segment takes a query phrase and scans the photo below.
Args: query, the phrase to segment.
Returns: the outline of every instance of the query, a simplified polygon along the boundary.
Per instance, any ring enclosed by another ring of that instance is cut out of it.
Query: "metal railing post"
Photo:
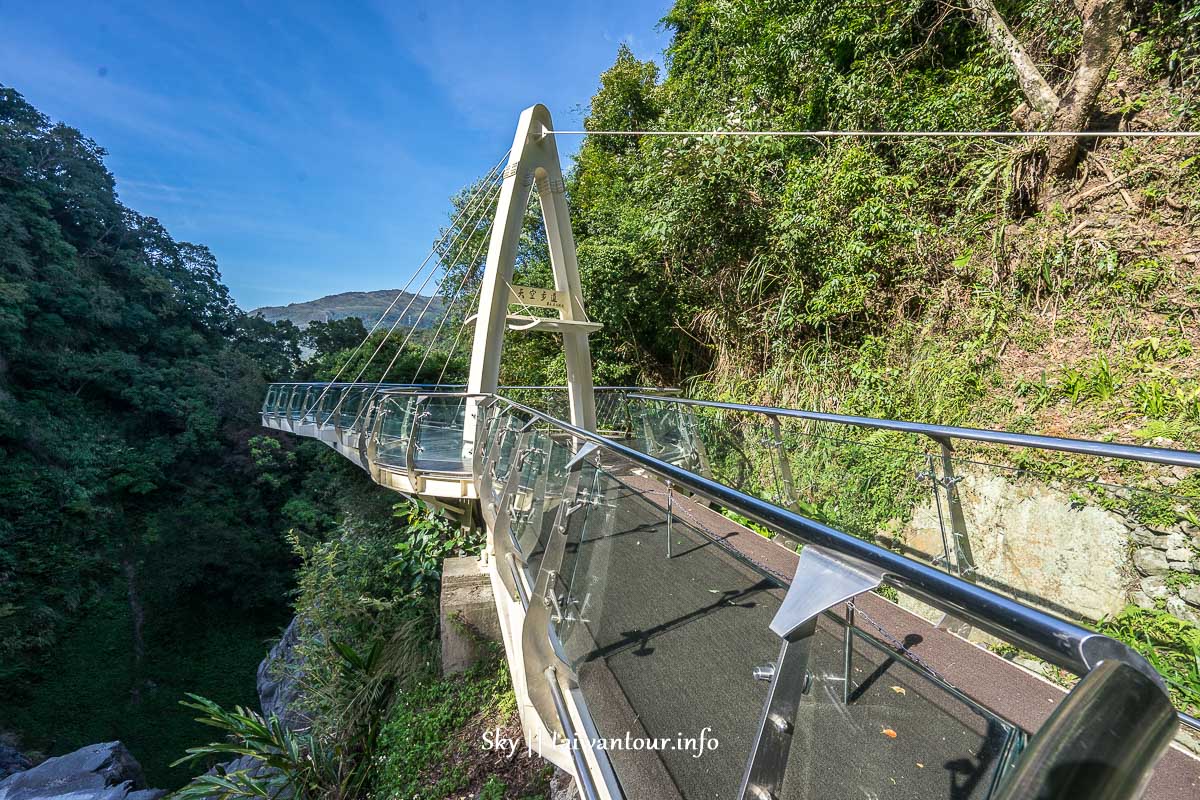
[[[958,575],[964,579],[974,582],[976,577],[976,568],[968,533],[958,485],[963,478],[955,475],[953,463],[953,448],[950,438],[936,438],[940,446],[942,471],[941,484],[945,491],[950,520],[956,570]]]
[[[768,415],[771,424],[775,450],[778,461],[780,479],[785,498],[791,508],[798,509],[799,504],[793,480],[790,462],[787,456],[782,436],[780,420],[777,415]]]
[[[777,662],[771,676],[771,683],[738,794],[742,800],[777,800],[781,795],[801,697],[809,691],[812,679],[807,667],[819,615],[827,609],[879,586],[883,571],[864,563],[838,556],[816,545],[808,545],[801,551],[794,578],[769,628],[783,640]]]

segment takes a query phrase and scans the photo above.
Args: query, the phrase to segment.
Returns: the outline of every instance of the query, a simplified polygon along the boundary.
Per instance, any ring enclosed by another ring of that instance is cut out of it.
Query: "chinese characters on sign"
[[[566,293],[551,289],[528,287],[516,285],[510,287],[509,303],[527,306],[533,306],[565,311],[567,299]]]

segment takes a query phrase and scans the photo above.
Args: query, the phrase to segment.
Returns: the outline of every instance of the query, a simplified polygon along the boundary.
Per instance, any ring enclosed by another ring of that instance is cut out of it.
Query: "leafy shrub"
[[[210,774],[201,775],[170,797],[179,800],[228,800],[245,797],[265,798],[288,797],[300,800],[334,797],[352,797],[357,785],[343,785],[339,778],[339,758],[310,734],[290,732],[277,718],[265,719],[257,712],[237,705],[231,712],[204,697],[188,694],[192,701],[181,704],[202,713],[196,720],[224,732],[225,740],[188,749],[186,756],[172,765],[201,763],[208,759],[238,759],[248,755],[256,760],[255,766],[229,771],[219,766]]]
[[[1100,632],[1123,641],[1143,655],[1166,680],[1173,700],[1177,707],[1193,715],[1200,711],[1200,629],[1165,612],[1145,610],[1135,606],[1129,606],[1114,617],[1101,621],[1097,628]]]

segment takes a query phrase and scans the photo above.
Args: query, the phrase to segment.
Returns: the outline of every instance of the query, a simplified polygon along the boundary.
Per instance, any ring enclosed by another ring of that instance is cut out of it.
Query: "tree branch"
[[[1009,57],[1016,73],[1019,85],[1031,108],[1047,119],[1054,115],[1059,105],[1059,98],[1032,59],[1011,31],[990,0],[967,0],[977,21],[984,29],[993,46]]]

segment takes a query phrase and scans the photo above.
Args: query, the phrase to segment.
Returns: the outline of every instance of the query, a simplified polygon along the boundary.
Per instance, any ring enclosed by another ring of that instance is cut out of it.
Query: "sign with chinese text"
[[[509,303],[520,305],[553,309],[565,312],[567,305],[567,293],[551,289],[528,287],[516,285],[510,287]]]

